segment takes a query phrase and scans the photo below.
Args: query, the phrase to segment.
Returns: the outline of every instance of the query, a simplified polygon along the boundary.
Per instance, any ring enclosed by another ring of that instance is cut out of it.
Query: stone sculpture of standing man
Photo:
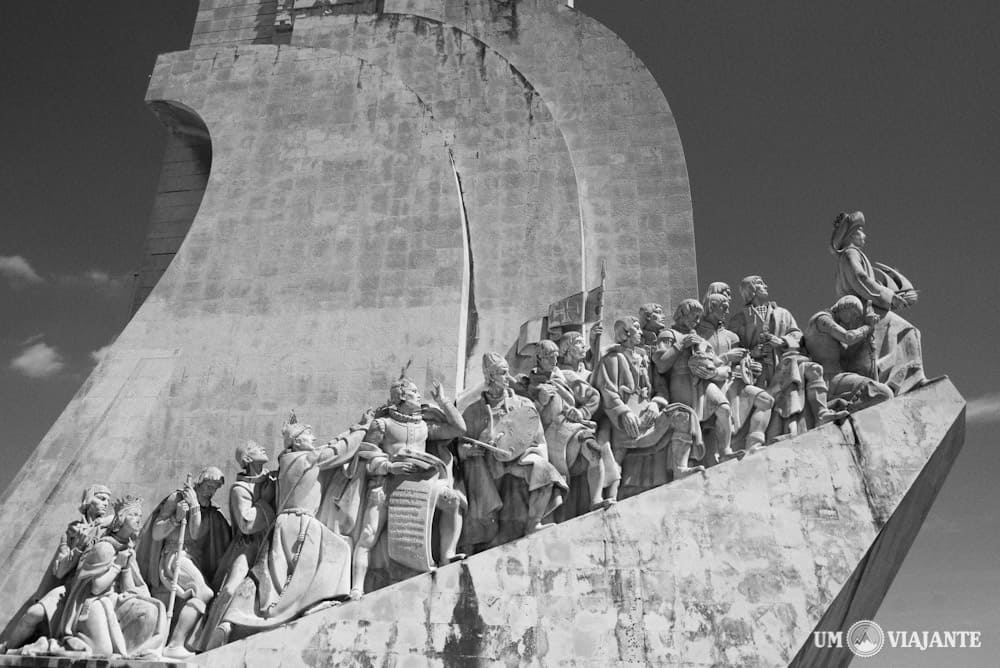
[[[428,479],[423,475],[413,454],[422,455],[418,460],[428,460],[427,442],[453,439],[466,433],[466,424],[452,401],[445,397],[442,384],[433,382],[431,393],[438,410],[428,413],[443,419],[425,420],[425,408],[419,390],[409,378],[401,376],[389,388],[389,402],[384,415],[373,420],[364,438],[364,444],[373,446],[372,455],[367,464],[369,483],[361,533],[354,551],[351,598],[362,597],[371,552],[386,528],[389,497],[403,481]],[[451,472],[442,462],[433,484],[436,488],[436,507],[439,513],[439,563],[444,564],[464,557],[456,551],[462,528],[462,508],[468,505],[464,496],[455,489]]]

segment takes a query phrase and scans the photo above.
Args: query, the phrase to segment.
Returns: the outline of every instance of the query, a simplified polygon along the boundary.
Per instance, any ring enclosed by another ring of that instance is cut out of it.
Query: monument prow
[[[453,666],[479,661],[524,664],[552,661],[599,665],[672,665],[843,666],[854,656],[848,651],[816,650],[810,641],[813,630],[845,630],[856,620],[873,618],[962,445],[964,434],[964,400],[946,378],[903,396],[856,413],[842,426],[831,424],[653,490],[453,564],[370,593],[365,597],[190,659],[200,666],[267,666],[374,665],[410,660],[420,665]]]

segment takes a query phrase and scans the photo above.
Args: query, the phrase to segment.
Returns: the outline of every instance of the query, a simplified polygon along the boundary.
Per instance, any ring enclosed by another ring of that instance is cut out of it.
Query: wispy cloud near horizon
[[[20,287],[31,284],[40,284],[46,281],[40,276],[26,259],[18,254],[13,256],[0,256],[0,276],[4,277],[12,287]]]
[[[967,423],[976,424],[983,424],[1000,422],[1000,391],[989,393],[973,398],[967,402],[966,415]]]
[[[40,340],[25,347],[19,355],[12,359],[9,366],[13,370],[27,377],[35,379],[43,379],[51,377],[63,370],[65,363],[60,353],[53,347]]]

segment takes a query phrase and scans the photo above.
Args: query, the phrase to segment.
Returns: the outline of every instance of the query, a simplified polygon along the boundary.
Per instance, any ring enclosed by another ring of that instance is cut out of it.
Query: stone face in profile
[[[142,525],[142,499],[129,496],[116,501],[114,518],[108,529],[108,533],[81,557],[74,583],[69,590],[60,626],[60,634],[65,647],[71,652],[102,655],[116,654],[131,658],[140,658],[157,655],[166,640],[169,623],[163,603],[150,595],[149,589],[141,574],[134,546]]]
[[[922,385],[926,380],[923,369],[920,333],[914,326],[895,312],[916,303],[917,293],[901,273],[885,265],[871,262],[862,250],[866,243],[865,218],[861,211],[850,213],[840,213],[835,220],[829,248],[837,257],[836,297],[851,295],[858,297],[864,303],[870,302],[880,317],[874,328],[874,346],[879,355],[876,364],[877,375],[874,379],[887,385],[896,394],[902,394]]]
[[[484,392],[463,413],[469,443],[459,450],[469,497],[469,508],[461,542],[474,551],[505,542],[537,530],[554,510],[561,505],[567,486],[565,479],[550,461],[543,425],[533,401],[516,394],[509,386],[509,368],[505,359],[496,352],[483,355]]]
[[[445,397],[440,382],[433,383],[432,395],[437,407],[425,406],[416,385],[408,378],[402,376],[390,386],[389,402],[382,414],[371,422],[364,439],[367,460],[368,486],[363,522],[354,555],[351,596],[358,599],[364,591],[370,553],[385,531],[389,519],[387,548],[390,558],[415,571],[427,571],[433,567],[430,539],[435,508],[439,513],[439,558],[441,563],[448,563],[460,557],[456,550],[462,527],[462,511],[467,506],[466,497],[455,489],[450,454],[443,459],[428,452],[428,441],[448,441],[466,433],[465,422],[452,401]]]

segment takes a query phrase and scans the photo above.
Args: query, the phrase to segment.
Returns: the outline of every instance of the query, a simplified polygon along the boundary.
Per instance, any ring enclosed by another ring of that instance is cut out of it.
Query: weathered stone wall
[[[411,357],[411,374],[423,386],[438,377],[454,392],[460,362],[464,266],[462,208],[443,135],[418,97],[398,79],[355,58],[328,51],[259,46],[191,51],[160,57],[149,96],[197,111],[212,135],[214,159],[211,177],[197,219],[163,278],[19,474],[6,498],[3,533],[21,540],[5,541],[0,559],[7,564],[0,589],[8,602],[24,600],[48,559],[75,510],[81,486],[98,479],[120,493],[166,494],[190,471],[216,463],[232,475],[232,448],[249,437],[275,447],[281,422],[293,407],[322,434],[334,434],[355,420],[362,408],[385,401],[389,381]]]
[[[457,4],[385,2],[385,16],[368,16],[365,2],[337,9],[361,12],[354,18],[297,11],[292,33],[274,31],[279,3],[250,0],[203,0],[189,51],[160,57],[147,99],[178,138],[171,144],[148,238],[139,310],[3,496],[0,588],[5,621],[28,598],[77,505],[82,486],[103,481],[117,494],[142,493],[148,508],[206,463],[220,465],[231,479],[233,446],[249,437],[275,448],[281,423],[293,407],[323,435],[344,429],[364,407],[384,400],[389,380],[412,357],[411,375],[423,386],[440,377],[450,393],[479,374],[478,353],[512,344],[523,319],[543,314],[547,304],[598,282],[601,259],[610,266],[607,322],[653,297],[669,305],[696,290],[690,200],[679,139],[663,95],[634,54],[611,32],[555,0],[508,2],[473,0]],[[480,312],[478,345],[467,348],[474,312]]]
[[[762,451],[620,502],[608,511],[595,512],[438,570],[372,593],[361,599],[196,657],[192,661],[208,666],[275,666],[395,665],[420,666],[506,665],[589,666],[785,666],[794,658],[833,601],[848,598],[864,605],[838,608],[838,630],[875,611],[961,446],[965,403],[949,382],[943,381],[855,415],[856,432],[829,425]],[[860,578],[866,585],[861,593],[848,586]]]

